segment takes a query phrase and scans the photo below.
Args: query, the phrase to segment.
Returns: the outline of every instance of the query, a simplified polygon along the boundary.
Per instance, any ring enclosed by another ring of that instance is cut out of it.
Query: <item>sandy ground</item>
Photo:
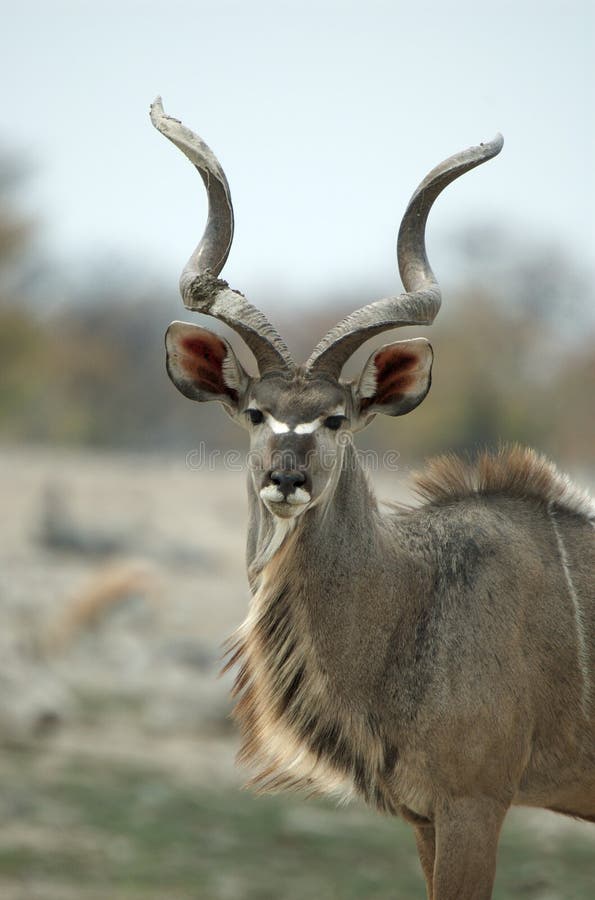
[[[0,454],[0,492],[2,507],[0,590],[0,741],[7,746],[42,746],[48,774],[63,759],[83,755],[108,760],[127,760],[164,768],[189,784],[239,783],[241,776],[232,764],[237,740],[229,720],[228,682],[217,677],[221,643],[242,620],[249,600],[243,562],[246,512],[244,473],[193,468],[182,454],[175,456],[92,454],[35,449],[3,449]],[[514,815],[546,834],[566,831],[595,834],[592,826],[537,811],[515,811]],[[381,496],[404,500],[408,495],[401,472],[376,477]]]

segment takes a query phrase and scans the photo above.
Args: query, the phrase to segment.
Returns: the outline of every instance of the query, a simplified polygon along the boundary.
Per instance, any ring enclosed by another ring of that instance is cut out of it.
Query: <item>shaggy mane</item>
[[[502,447],[496,452],[485,451],[473,459],[463,458],[453,454],[447,454],[430,460],[422,472],[414,473],[414,490],[428,503],[443,504],[477,495],[497,495],[515,498],[536,500],[546,505],[553,504],[595,522],[595,505],[589,495],[577,487],[545,457],[531,449],[516,445]]]

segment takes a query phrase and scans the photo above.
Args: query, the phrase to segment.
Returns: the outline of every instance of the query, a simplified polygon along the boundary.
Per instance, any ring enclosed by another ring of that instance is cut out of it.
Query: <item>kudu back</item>
[[[442,297],[425,252],[425,224],[435,198],[451,181],[500,152],[502,137],[451,157],[429,173],[411,198],[398,233],[397,256],[405,293],[364,306],[330,329],[303,366],[296,366],[285,343],[260,311],[218,277],[233,241],[233,214],[228,183],[219,162],[202,140],[164,112],[158,99],[150,110],[154,125],[186,154],[199,171],[207,190],[209,207],[206,231],[182,273],[180,285],[185,308],[216,317],[240,334],[257,361],[259,376],[248,374],[225,339],[201,327],[175,321],[166,334],[168,374],[181,392],[195,401],[217,400],[250,435],[248,569],[252,598],[248,616],[230,642],[228,666],[237,666],[235,715],[243,737],[240,759],[254,769],[252,784],[263,792],[289,788],[359,797],[381,811],[404,816],[413,825],[429,897],[435,900],[479,900],[491,897],[500,827],[510,805],[543,807],[595,821],[595,627],[593,503],[542,457],[527,448],[509,447],[468,462],[452,455],[433,461],[417,478],[418,506],[381,511],[359,461],[351,436],[379,414],[402,416],[423,401],[431,384],[432,348],[424,338],[391,343],[375,350],[355,382],[340,379],[344,363],[368,339],[401,325],[431,325]]]

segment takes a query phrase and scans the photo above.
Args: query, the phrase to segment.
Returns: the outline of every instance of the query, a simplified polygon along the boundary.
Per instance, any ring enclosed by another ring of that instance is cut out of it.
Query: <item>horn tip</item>
[[[172,123],[181,124],[180,121],[171,116],[167,115],[164,110],[162,98],[159,94],[150,106],[150,119],[155,128],[162,133],[167,135],[168,131],[168,123]]]
[[[503,147],[504,143],[503,135],[499,132],[497,132],[493,139],[487,142],[481,142],[480,147],[483,155],[485,159],[489,159],[499,154]]]
[[[150,115],[151,121],[155,124],[161,117],[165,115],[163,107],[163,103],[161,95],[157,95],[153,101],[150,106]]]

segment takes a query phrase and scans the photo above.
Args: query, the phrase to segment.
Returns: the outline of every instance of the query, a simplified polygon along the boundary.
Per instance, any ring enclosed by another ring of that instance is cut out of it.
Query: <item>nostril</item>
[[[292,491],[306,483],[306,474],[297,470],[272,470],[269,475],[269,479],[271,483],[278,487],[285,496]]]

